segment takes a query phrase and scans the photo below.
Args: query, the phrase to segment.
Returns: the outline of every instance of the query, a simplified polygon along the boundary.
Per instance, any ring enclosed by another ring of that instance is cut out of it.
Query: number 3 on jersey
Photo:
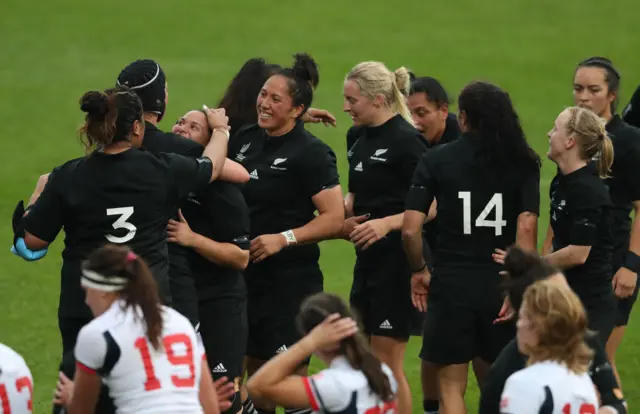
[[[134,214],[134,207],[122,207],[116,208],[107,209],[106,212],[107,216],[119,215],[120,217],[112,224],[113,230],[124,229],[128,230],[127,234],[121,237],[118,237],[110,234],[105,236],[110,242],[118,244],[125,243],[133,239],[136,233],[137,229],[133,224],[126,221]]]
[[[475,221],[475,227],[493,227],[495,231],[495,236],[502,236],[502,228],[506,226],[507,224],[506,220],[503,220],[503,201],[501,193],[495,193],[486,205]],[[471,192],[463,191],[458,193],[458,197],[463,200],[463,233],[468,235],[472,233],[471,216]],[[495,207],[495,220],[488,220],[487,217]]]

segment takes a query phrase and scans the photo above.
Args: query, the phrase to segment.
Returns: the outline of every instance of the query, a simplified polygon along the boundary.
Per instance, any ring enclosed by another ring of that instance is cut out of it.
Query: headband
[[[129,282],[129,279],[117,276],[105,276],[90,270],[84,269],[82,273],[81,282],[81,286],[105,292],[115,292],[123,290]]]

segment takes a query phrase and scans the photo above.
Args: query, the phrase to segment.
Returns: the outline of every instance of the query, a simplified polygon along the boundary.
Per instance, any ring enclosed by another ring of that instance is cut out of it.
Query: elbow
[[[240,271],[244,271],[247,267],[249,263],[250,255],[249,251],[243,250],[238,254],[238,255],[236,260],[234,261],[233,266],[234,269]]]
[[[409,242],[415,240],[417,236],[421,234],[421,228],[407,227],[409,226],[403,226],[401,233],[403,242]]]

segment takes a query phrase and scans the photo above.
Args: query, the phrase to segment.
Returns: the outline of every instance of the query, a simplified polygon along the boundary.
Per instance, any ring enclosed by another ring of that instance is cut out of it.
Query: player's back
[[[545,361],[530,366],[511,375],[507,381],[502,395],[501,408],[501,414],[572,414],[597,413],[598,399],[592,380],[587,373],[577,374],[569,371],[566,366],[554,361]]]
[[[514,164],[500,168],[480,162],[477,148],[471,137],[463,135],[458,141],[444,145],[427,153],[429,168],[437,183],[436,197],[437,201],[438,232],[438,248],[436,254],[436,267],[495,266],[492,257],[495,248],[505,249],[516,241],[517,221],[521,212],[530,211],[538,215],[539,205],[539,169],[523,167]]]
[[[85,328],[92,336],[101,335],[107,343],[103,368],[95,370],[102,375],[117,408],[117,414],[132,413],[144,414],[151,413],[186,413],[193,414],[202,412],[199,400],[199,386],[204,351],[192,326],[187,319],[172,309],[163,306],[163,326],[160,348],[156,351],[146,336],[146,328],[139,308],[137,318],[132,309],[122,310],[122,302],[116,302],[108,311],[94,320]],[[76,354],[80,356],[84,352],[79,348],[82,344],[80,337],[84,334],[80,333]],[[77,357],[79,363],[83,363],[82,357]]]
[[[0,343],[0,414],[21,414],[32,413],[33,378],[29,369],[23,357],[7,346]]]
[[[304,379],[305,385],[312,408],[315,412],[326,413],[383,414],[391,414],[396,412],[396,399],[384,403],[371,389],[366,378],[362,371],[356,370],[351,366],[345,357],[337,357],[331,362],[330,367],[313,376]],[[382,365],[383,371],[388,378],[393,393],[397,393],[397,384],[388,366]]]

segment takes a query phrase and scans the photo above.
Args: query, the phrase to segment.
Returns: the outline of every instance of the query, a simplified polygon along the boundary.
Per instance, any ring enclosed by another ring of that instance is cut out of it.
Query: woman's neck
[[[265,130],[266,134],[271,137],[278,137],[284,135],[288,133],[295,128],[297,119],[295,119],[291,122],[289,122],[284,125],[283,126],[270,131],[271,130]]]
[[[385,107],[381,109],[376,113],[371,122],[368,126],[372,127],[376,127],[384,124],[397,115],[389,108],[385,106]]]
[[[103,148],[101,152],[108,154],[117,154],[128,150],[133,147],[130,141],[120,141],[116,143],[115,143]]]
[[[144,111],[143,116],[144,121],[148,122],[153,125],[156,126],[157,126],[158,122],[158,118],[159,118],[158,114],[151,112],[145,112]]]
[[[577,170],[586,166],[588,162],[579,158],[577,155],[573,155],[573,153],[566,153],[567,156],[562,159],[557,160],[556,163],[563,175],[567,175]]]

